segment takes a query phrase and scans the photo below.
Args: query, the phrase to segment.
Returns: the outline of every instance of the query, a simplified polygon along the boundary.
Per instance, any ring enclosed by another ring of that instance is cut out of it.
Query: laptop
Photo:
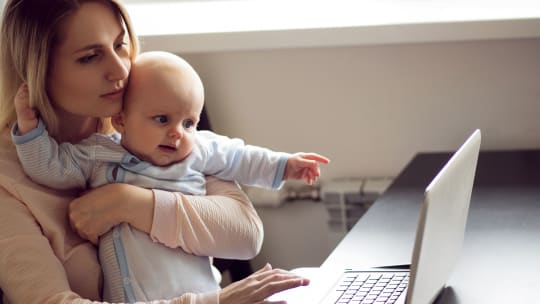
[[[426,304],[434,302],[444,287],[458,259],[462,246],[481,140],[481,131],[476,129],[453,155],[425,189],[423,202],[417,228],[410,269],[374,268],[362,270],[342,270],[330,275],[328,269],[312,268],[300,268],[293,271],[311,279],[310,286],[292,289],[272,296],[269,300],[286,300],[288,304],[299,303],[356,303]]]

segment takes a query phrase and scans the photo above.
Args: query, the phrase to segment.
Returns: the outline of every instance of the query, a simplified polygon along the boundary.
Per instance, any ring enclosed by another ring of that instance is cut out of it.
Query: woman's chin
[[[121,112],[121,105],[120,107],[110,108],[103,111],[99,111],[102,113],[98,113],[97,117],[102,118],[108,118],[113,116]]]

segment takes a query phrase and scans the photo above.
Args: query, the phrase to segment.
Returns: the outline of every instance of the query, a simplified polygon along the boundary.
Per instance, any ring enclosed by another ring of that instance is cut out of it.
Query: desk
[[[540,303],[540,151],[492,151],[480,153],[463,248],[460,259],[448,282],[451,287],[446,289],[437,302],[445,304],[450,303]],[[332,267],[396,265],[410,263],[418,218],[424,189],[451,155],[447,153],[422,153],[414,157],[388,189],[359,221],[323,263],[322,267]]]

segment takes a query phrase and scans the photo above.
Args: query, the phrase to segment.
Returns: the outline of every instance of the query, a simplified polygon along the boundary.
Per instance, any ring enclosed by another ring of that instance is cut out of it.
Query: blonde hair
[[[130,46],[130,56],[132,61],[139,52],[139,44],[126,9],[119,0],[9,0],[4,7],[0,35],[0,128],[9,127],[16,119],[14,104],[14,97],[21,84],[27,82],[29,89],[29,94],[31,106],[37,109],[49,132],[54,137],[59,131],[59,122],[47,92],[47,75],[50,65],[52,51],[59,41],[59,28],[63,20],[80,8],[81,3],[92,1],[98,1],[108,4],[117,14],[128,34]],[[112,130],[110,119],[104,119],[101,123],[101,131],[106,133]]]

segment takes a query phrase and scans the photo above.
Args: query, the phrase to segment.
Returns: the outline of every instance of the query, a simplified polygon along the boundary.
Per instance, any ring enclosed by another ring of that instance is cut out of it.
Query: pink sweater
[[[5,303],[99,303],[102,276],[95,248],[90,242],[81,239],[70,227],[67,218],[67,206],[75,196],[76,192],[52,190],[34,183],[24,175],[19,163],[7,129],[0,133],[0,288],[4,291]],[[226,258],[247,259],[254,257],[260,250],[263,237],[263,229],[261,221],[249,200],[237,185],[210,178],[206,181],[208,196],[201,197],[178,195],[163,191],[154,190],[155,204],[151,238],[171,247],[181,247],[188,253]],[[151,303],[217,303],[217,293],[209,294],[185,294],[178,298]]]

